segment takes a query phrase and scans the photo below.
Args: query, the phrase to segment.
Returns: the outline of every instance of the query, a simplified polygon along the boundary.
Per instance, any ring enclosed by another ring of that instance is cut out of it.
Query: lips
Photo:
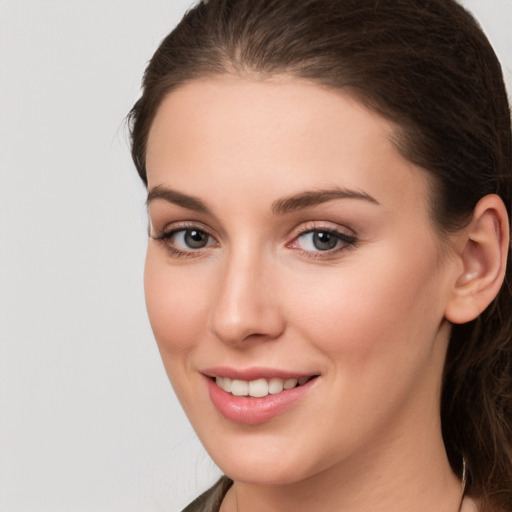
[[[306,375],[280,371],[257,369],[244,370],[224,369],[212,369],[203,373],[211,402],[221,415],[232,422],[240,424],[253,425],[264,423],[281,414],[305,397],[317,382],[319,375],[315,374]]]

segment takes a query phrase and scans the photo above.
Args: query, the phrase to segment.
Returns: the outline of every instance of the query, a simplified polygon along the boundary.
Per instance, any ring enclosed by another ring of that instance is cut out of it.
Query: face
[[[403,158],[391,141],[395,127],[347,95],[285,77],[262,81],[220,77],[192,82],[169,94],[160,107],[149,134],[147,156],[150,232],[145,272],[146,301],[151,324],[170,380],[198,436],[222,470],[236,480],[257,483],[293,483],[330,471],[354,468],[380,454],[402,451],[437,428],[440,380],[449,330],[444,314],[454,272],[429,219],[429,185],[426,173]]]

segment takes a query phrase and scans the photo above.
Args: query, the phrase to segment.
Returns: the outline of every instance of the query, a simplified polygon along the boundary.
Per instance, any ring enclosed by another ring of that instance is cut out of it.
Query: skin
[[[147,156],[149,192],[162,186],[199,199],[208,209],[200,212],[193,203],[179,205],[160,197],[149,201],[150,234],[145,271],[146,300],[150,320],[168,376],[196,432],[215,462],[236,482],[223,503],[222,511],[311,511],[322,502],[322,511],[458,511],[462,486],[449,467],[441,437],[439,403],[442,370],[450,329],[445,313],[453,300],[453,289],[464,269],[460,258],[455,257],[458,240],[441,242],[429,216],[429,174],[403,158],[392,143],[395,127],[345,94],[285,77],[260,80],[223,76],[190,82],[169,94],[160,107],[149,134]],[[230,422],[215,409],[206,390],[203,369],[215,366],[266,367],[319,375],[307,394],[284,413],[262,424],[250,426]],[[335,188],[351,189],[374,199],[339,198],[284,213],[272,211],[276,201],[298,194]],[[334,250],[318,251],[305,231],[336,231],[355,239],[355,243],[339,242]],[[199,249],[188,248],[179,229],[198,228],[209,235],[207,245]],[[155,239],[173,230],[179,231],[167,240]],[[474,504],[467,500],[463,510],[474,511]]]

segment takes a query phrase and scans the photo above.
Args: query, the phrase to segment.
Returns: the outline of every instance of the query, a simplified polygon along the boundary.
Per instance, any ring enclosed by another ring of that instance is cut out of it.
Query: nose
[[[217,338],[226,343],[235,344],[252,340],[270,340],[278,338],[284,329],[285,322],[278,298],[277,281],[271,262],[264,263],[261,258],[241,255],[233,258],[226,262],[222,275],[218,276],[217,293],[211,308],[209,322],[209,327],[211,331]]]

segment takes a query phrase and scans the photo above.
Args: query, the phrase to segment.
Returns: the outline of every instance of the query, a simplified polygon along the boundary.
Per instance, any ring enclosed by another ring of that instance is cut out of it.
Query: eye
[[[299,239],[301,239],[303,244],[303,249],[311,251],[313,250],[326,251],[336,248],[340,241],[339,237],[332,233],[327,231],[313,231],[300,236]]]
[[[183,249],[200,249],[205,247],[209,245],[210,240],[210,236],[203,231],[196,229],[185,229],[174,232],[173,237],[174,244],[178,246]]]
[[[347,234],[333,229],[319,229],[309,229],[299,234],[289,246],[294,249],[298,249],[308,253],[324,253],[331,254],[348,248],[352,246],[356,243],[356,238],[352,235]]]
[[[193,227],[188,228],[182,228],[170,229],[158,235],[151,235],[155,240],[162,242],[173,256],[190,256],[200,254],[201,250],[210,247],[217,245],[217,241],[208,233],[204,230]]]

